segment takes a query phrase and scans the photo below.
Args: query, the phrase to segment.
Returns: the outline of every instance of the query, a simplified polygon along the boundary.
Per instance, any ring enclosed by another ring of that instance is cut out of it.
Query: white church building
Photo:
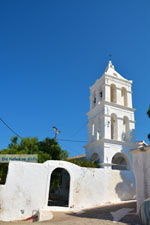
[[[132,106],[132,81],[127,80],[115,71],[113,64],[110,60],[107,67],[101,78],[97,80],[95,84],[90,89],[91,94],[90,99],[90,110],[88,113],[88,143],[85,147],[86,151],[86,157],[98,162],[100,168],[90,168],[80,167],[70,162],[58,160],[50,160],[43,163],[15,162],[10,162],[6,181],[5,185],[0,185],[0,221],[7,221],[26,220],[38,215],[39,220],[49,219],[52,218],[51,212],[56,210],[60,211],[79,210],[106,204],[135,199],[135,182],[132,170],[132,160],[129,151],[138,147],[134,142],[134,128],[135,130],[134,109]],[[57,174],[60,177],[58,186],[54,191],[53,182]]]
[[[134,142],[134,135],[135,125],[134,112],[135,110],[132,105],[132,81],[126,79],[122,76],[116,71],[114,66],[110,60],[105,70],[104,74],[90,87],[90,111],[87,113],[88,117],[88,143],[85,147],[86,151],[86,158],[94,160],[92,161],[97,161],[102,168],[105,167],[107,168],[112,167],[112,169],[131,169],[131,155],[129,151],[137,147]]]

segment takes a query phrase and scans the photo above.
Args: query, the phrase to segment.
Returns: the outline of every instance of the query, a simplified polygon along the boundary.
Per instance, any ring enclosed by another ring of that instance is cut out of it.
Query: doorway
[[[57,168],[52,172],[50,182],[49,194],[48,201],[48,206],[55,206],[68,207],[69,205],[69,201],[70,183],[70,176],[67,170],[62,168]]]

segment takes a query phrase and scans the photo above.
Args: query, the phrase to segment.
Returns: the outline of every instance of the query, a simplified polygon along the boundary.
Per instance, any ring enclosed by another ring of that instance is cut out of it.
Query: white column
[[[131,92],[127,92],[127,99],[128,107],[132,108],[132,93]]]
[[[104,100],[110,102],[110,86],[106,85],[105,84],[104,93]]]
[[[121,93],[121,89],[116,88],[116,95],[117,99],[116,103],[120,105],[123,105],[122,100]]]
[[[96,92],[96,104],[100,104],[100,94],[98,89]]]
[[[109,139],[111,139],[111,117],[109,116],[105,116],[104,119],[104,138]]]
[[[123,123],[123,119],[121,118],[117,118],[118,132],[118,140],[121,141],[123,140],[122,136],[124,131]]]

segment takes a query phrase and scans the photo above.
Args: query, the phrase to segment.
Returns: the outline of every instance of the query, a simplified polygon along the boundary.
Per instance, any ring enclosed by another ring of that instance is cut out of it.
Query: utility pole
[[[55,141],[57,137],[57,136],[60,132],[60,130],[59,130],[54,126],[52,127],[55,133],[54,136]]]

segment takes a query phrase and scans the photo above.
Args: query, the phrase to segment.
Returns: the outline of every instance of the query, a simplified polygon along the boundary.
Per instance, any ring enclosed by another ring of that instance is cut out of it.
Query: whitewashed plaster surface
[[[144,201],[145,199],[150,198],[150,147],[145,147],[142,151],[139,149],[132,151],[133,159],[133,167],[135,175],[136,185],[136,191],[137,207],[137,211],[139,211],[140,207],[140,206]]]
[[[124,171],[105,169],[86,168],[80,167],[71,163],[63,161],[48,161],[42,164],[38,163],[14,162],[10,162],[9,167],[7,179],[5,185],[0,185],[0,220],[7,221],[11,221],[25,219],[32,216],[36,211],[45,210],[51,210],[51,206],[47,206],[49,189],[50,183],[50,176],[54,169],[59,168],[63,168],[67,170],[70,175],[70,185],[69,204],[69,208],[76,209],[81,209],[95,206],[107,203],[119,202],[125,200],[133,199],[135,191],[134,180],[133,175],[131,171]]]
[[[128,163],[128,168],[132,168],[131,156],[129,152],[131,149],[135,149],[137,147],[134,143],[134,133],[135,127],[134,110],[132,103],[132,81],[126,79],[122,76],[115,70],[114,66],[110,60],[108,64],[104,73],[90,88],[90,111],[87,113],[88,117],[88,143],[85,147],[86,155],[88,159],[92,159],[92,155],[96,153],[99,158],[99,162],[105,164],[112,163],[112,158],[118,153],[122,153],[122,154]],[[111,123],[112,119],[112,115],[116,116],[115,138],[112,138],[112,128]],[[126,95],[127,103],[125,106],[123,99],[122,92],[122,88],[126,90]],[[111,87],[113,85],[115,85],[115,92],[114,90],[115,101],[112,101],[111,96],[112,98]],[[128,129],[129,130],[125,131],[124,118],[128,119]],[[127,137],[125,140],[125,135]]]

